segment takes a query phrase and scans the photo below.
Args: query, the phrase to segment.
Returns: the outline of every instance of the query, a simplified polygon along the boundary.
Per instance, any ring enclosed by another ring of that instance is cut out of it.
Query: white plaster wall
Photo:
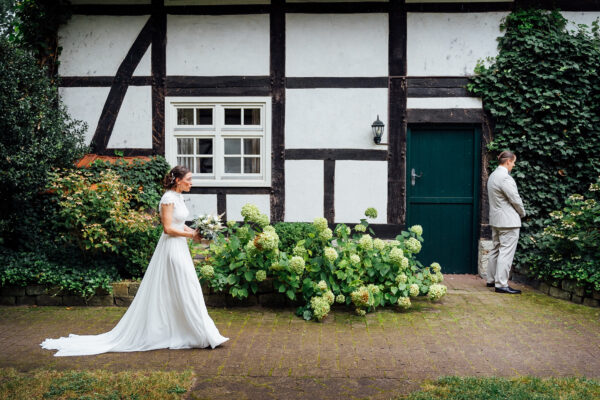
[[[289,160],[285,162],[285,221],[296,222],[312,222],[314,218],[323,216],[324,184],[324,163],[320,160]]]
[[[189,221],[196,219],[199,216],[205,214],[217,215],[217,195],[213,194],[184,194],[184,200],[187,207],[189,211],[189,215],[187,219]]]
[[[407,98],[407,108],[412,109],[434,109],[463,108],[475,108],[479,109],[482,108],[482,102],[481,98],[461,97],[454,98]]]
[[[364,211],[369,207],[375,207],[378,212],[378,217],[374,220],[368,220],[373,223],[387,223],[387,189],[388,181],[387,162],[383,161],[336,161],[335,172],[335,187],[334,197],[336,222],[357,223],[364,217]]]
[[[169,15],[167,19],[167,74],[172,75],[222,76],[233,75],[269,75],[270,71],[269,59],[270,39],[269,15],[230,15],[218,16],[196,15]]]
[[[226,208],[227,212],[225,216],[227,220],[241,221],[244,219],[241,215],[241,209],[245,204],[250,203],[256,205],[262,213],[270,217],[270,195],[226,195]]]
[[[375,88],[377,89],[290,89],[286,90],[286,111],[285,138],[286,148],[344,148],[377,149],[381,150],[386,148],[374,145],[371,125],[378,115],[387,127],[388,89]],[[387,130],[382,140],[387,142]]]
[[[117,117],[107,148],[152,148],[152,117],[151,86],[129,86]]]
[[[61,26],[59,30],[59,44],[63,49],[60,57],[59,74],[63,76],[114,76],[118,68],[149,17],[150,16],[101,16],[73,15],[66,25]]]
[[[77,120],[81,120],[87,123],[88,127],[85,136],[85,143],[89,145],[94,134],[106,99],[110,90],[110,87],[96,87],[92,88],[82,87],[74,87],[70,88],[60,88],[59,93],[62,101],[65,105],[71,117]]]
[[[388,14],[294,14],[286,14],[286,76],[349,77],[388,76]]]
[[[589,28],[596,19],[600,18],[600,12],[595,12],[588,11],[584,12],[560,12],[566,19],[570,21],[568,28],[574,30],[576,29],[578,24],[586,24]]]
[[[409,76],[459,76],[472,75],[478,60],[497,55],[497,43],[496,38],[501,35],[499,27],[502,18],[508,14],[507,12],[487,12],[483,13],[408,13],[407,20],[407,71]]]
[[[133,73],[133,76],[150,76],[151,74],[151,50],[152,46],[149,46],[146,52],[140,61]]]

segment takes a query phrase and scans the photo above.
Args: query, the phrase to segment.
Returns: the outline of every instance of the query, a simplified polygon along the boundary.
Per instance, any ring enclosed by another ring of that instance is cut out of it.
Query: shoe
[[[517,294],[521,294],[521,290],[510,288],[512,287],[506,286],[508,287],[496,287],[495,290],[496,293]]]
[[[489,283],[491,282],[487,282],[486,285],[486,287],[494,287],[495,285],[495,283],[493,282]]]

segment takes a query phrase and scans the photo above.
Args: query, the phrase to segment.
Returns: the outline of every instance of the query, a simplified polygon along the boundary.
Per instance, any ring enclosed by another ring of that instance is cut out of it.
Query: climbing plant
[[[540,232],[550,212],[561,208],[563,199],[573,193],[583,193],[600,173],[600,32],[597,20],[591,27],[570,25],[560,12],[533,9],[515,11],[507,16],[501,25],[504,35],[498,39],[499,51],[497,57],[477,64],[475,75],[468,87],[471,92],[482,97],[485,110],[491,115],[494,123],[494,138],[487,149],[494,154],[504,149],[510,149],[517,154],[518,160],[513,175],[516,179],[529,216],[524,223],[516,262],[523,263],[524,255],[533,250],[531,239],[527,240],[528,233]]]

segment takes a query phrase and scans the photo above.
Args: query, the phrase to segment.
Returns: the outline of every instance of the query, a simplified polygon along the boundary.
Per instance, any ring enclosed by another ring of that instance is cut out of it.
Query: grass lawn
[[[462,400],[573,400],[595,400],[600,399],[600,381],[583,378],[551,378],[545,379],[530,377],[525,377],[510,379],[496,378],[448,377],[423,384],[421,390],[397,399],[400,400],[439,400],[443,399]]]
[[[114,372],[102,370],[94,370],[76,371],[72,370],[60,371],[41,369],[25,373],[18,372],[11,368],[1,368],[0,373],[0,399],[7,400],[22,400],[41,399],[56,400],[60,399],[95,400],[115,400],[126,399],[130,400],[153,399],[181,399],[190,389],[193,383],[194,375],[192,371],[176,372],[140,371],[133,371]]]

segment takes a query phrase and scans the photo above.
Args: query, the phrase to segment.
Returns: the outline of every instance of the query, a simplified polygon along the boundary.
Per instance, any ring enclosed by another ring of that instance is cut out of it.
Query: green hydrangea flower
[[[326,299],[321,296],[316,296],[310,299],[310,305],[313,312],[314,317],[319,321],[325,318],[328,314],[330,310],[330,304]]]
[[[296,245],[293,249],[292,251],[293,255],[301,257],[303,257],[307,254],[307,250],[302,246]]]
[[[366,234],[359,239],[358,243],[360,247],[364,250],[372,250],[373,248],[373,241],[370,235]]]
[[[350,260],[353,265],[359,265],[361,261],[360,256],[356,254],[352,254],[350,257]]]
[[[395,247],[390,251],[389,256],[391,261],[399,265],[401,265],[402,262],[405,258],[403,250],[399,248]]]
[[[410,227],[409,230],[414,233],[418,236],[422,236],[423,232],[423,229],[421,225],[414,225]]]
[[[279,262],[274,262],[274,264],[273,262],[269,268],[272,270],[277,271],[279,271],[283,269],[283,268]]]
[[[342,294],[340,294],[336,296],[335,300],[338,304],[342,304],[345,303],[345,296]]]
[[[324,297],[331,306],[334,303],[335,299],[335,297],[332,291],[330,289],[323,294],[323,299]]]
[[[357,224],[354,228],[355,231],[358,232],[366,232],[366,228],[365,226],[361,224]]]
[[[380,293],[380,288],[378,286],[373,284],[369,284],[367,287],[368,290],[374,295],[376,295]]]
[[[205,264],[200,267],[200,272],[202,276],[206,278],[210,278],[214,276],[214,267],[208,264]]]
[[[254,243],[254,240],[250,240],[245,246],[245,250],[248,254],[252,255],[253,253],[254,255],[257,250]]]
[[[299,256],[293,256],[290,261],[290,266],[293,271],[298,275],[300,275],[304,272],[305,266],[305,262],[303,258]]]
[[[369,307],[374,305],[374,299],[370,291],[366,286],[361,286],[356,290],[351,293],[351,299],[354,305],[358,307],[358,308]]]
[[[412,253],[417,255],[420,251],[422,246],[420,241],[412,237],[405,242],[406,249]]]
[[[416,284],[411,284],[409,287],[409,293],[410,297],[416,297],[419,295],[420,291],[419,286]]]
[[[344,233],[347,236],[351,234],[351,230],[348,226],[344,225],[338,225],[335,229],[339,236],[340,235]]]
[[[399,284],[404,284],[407,282],[408,278],[404,273],[400,273],[402,274],[397,275],[395,279],[395,282]]]
[[[401,243],[400,241],[396,240],[391,240],[386,243],[386,245],[389,249],[390,248],[398,247]]]
[[[271,227],[273,229],[265,229],[258,237],[256,245],[262,250],[269,251],[278,248],[279,238],[273,227]]]
[[[385,248],[385,241],[382,240],[378,238],[377,238],[373,240],[373,245],[376,250],[381,251]]]
[[[397,302],[397,305],[402,309],[407,309],[411,307],[411,301],[409,297],[400,297]]]
[[[441,272],[441,265],[439,263],[435,262],[433,262],[430,266],[434,273],[438,273]]]
[[[437,301],[441,299],[446,293],[448,288],[444,285],[439,284],[435,283],[437,284],[432,284],[429,288],[428,294],[428,298],[432,301]]]
[[[327,241],[333,238],[333,233],[331,229],[329,228],[325,228],[324,230],[320,231],[319,236],[322,240]]]
[[[326,291],[328,287],[327,288],[327,283],[323,280],[322,280],[317,283],[317,289],[321,290],[322,291]]]
[[[244,221],[247,222],[254,223],[258,225],[262,228],[269,224],[269,218],[265,214],[261,214],[257,206],[249,203],[243,206],[241,210],[241,214],[244,218]]]
[[[405,270],[409,268],[409,259],[405,257],[401,260],[400,267],[403,270]]]
[[[318,217],[314,219],[313,224],[317,229],[320,232],[328,228],[328,224],[326,219],[322,217]]]
[[[236,224],[236,221],[227,221],[227,225],[229,228],[233,228]]]
[[[261,282],[265,280],[267,276],[266,273],[266,271],[262,270],[258,270],[256,273],[256,280],[259,282]]]
[[[377,218],[378,213],[376,209],[371,207],[370,207],[365,210],[365,216],[369,218],[373,219]]]
[[[338,255],[337,251],[334,248],[330,247],[326,247],[324,250],[324,257],[332,263],[337,259]]]

